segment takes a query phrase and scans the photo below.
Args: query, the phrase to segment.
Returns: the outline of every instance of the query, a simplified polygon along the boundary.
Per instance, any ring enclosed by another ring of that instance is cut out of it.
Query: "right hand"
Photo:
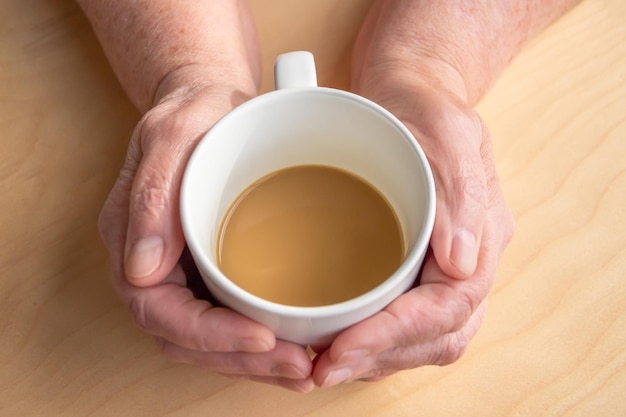
[[[475,96],[483,80],[467,79],[461,69],[452,65],[457,48],[466,48],[455,40],[433,37],[429,26],[434,20],[424,18],[425,9],[446,10],[428,2],[401,2],[390,0],[375,2],[355,44],[352,66],[352,87],[355,92],[380,104],[398,117],[420,142],[432,168],[436,190],[436,217],[430,244],[416,287],[397,298],[382,311],[342,332],[325,351],[321,351],[313,373],[315,381],[324,388],[352,380],[375,381],[396,372],[421,366],[450,364],[460,358],[482,323],[487,298],[502,254],[512,237],[514,221],[504,199],[496,171],[490,134],[480,117],[471,107],[467,86],[472,84]]]
[[[154,337],[165,356],[175,361],[197,365],[228,376],[277,385],[296,391],[307,392],[313,389],[310,357],[302,347],[276,339],[271,330],[229,309],[212,305],[209,301],[195,298],[188,284],[188,278],[180,262],[185,243],[179,217],[179,196],[181,180],[186,163],[199,140],[220,117],[250,97],[234,88],[196,87],[186,86],[166,96],[141,119],[131,139],[125,163],[100,215],[99,230],[110,255],[114,287],[140,328]]]
[[[347,381],[375,381],[399,371],[429,365],[445,365],[453,363],[461,357],[482,323],[489,291],[493,282],[501,256],[512,236],[514,225],[512,216],[504,200],[496,172],[490,135],[477,113],[422,79],[408,66],[376,71],[373,66],[366,69],[372,78],[357,91],[363,95],[373,99],[399,117],[419,140],[432,168],[437,193],[435,222],[432,236],[416,286],[393,301],[382,311],[342,332],[327,350],[319,350],[313,375],[317,384],[325,388]],[[471,239],[462,239],[466,233],[471,234]]]

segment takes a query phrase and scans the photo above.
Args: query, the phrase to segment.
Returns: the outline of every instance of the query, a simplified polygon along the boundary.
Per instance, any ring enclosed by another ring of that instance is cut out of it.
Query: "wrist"
[[[258,82],[252,70],[247,71],[248,65],[236,66],[228,69],[204,64],[195,63],[176,68],[165,75],[156,86],[152,100],[152,107],[171,101],[182,101],[202,93],[209,93],[214,96],[222,96],[231,102],[233,107],[255,96],[258,92]]]
[[[205,2],[179,2],[175,0],[137,1],[112,0],[108,1],[78,0],[91,23],[113,69],[130,99],[143,114],[163,98],[187,85],[196,88],[210,84],[242,85],[249,92],[257,89],[248,87],[250,77],[258,84],[260,80],[260,55],[255,27],[252,14],[244,0],[211,1]],[[202,69],[192,75],[196,69]]]
[[[372,82],[371,76],[372,72],[381,72],[398,76],[404,73],[407,81],[412,77],[423,81],[467,104],[472,107],[482,95],[493,78],[492,61],[500,50],[485,51],[482,36],[471,21],[472,14],[458,11],[454,12],[452,4],[444,6],[422,1],[406,1],[380,0],[374,3],[363,25],[355,44],[353,59],[353,88],[360,89],[365,85]],[[486,54],[488,59],[480,58]]]
[[[428,90],[435,91],[446,96],[453,101],[469,107],[469,97],[465,81],[458,70],[446,62],[435,58],[425,56],[397,57],[359,57],[355,55],[353,62],[352,90],[358,94],[371,98],[381,99],[389,95],[395,96],[399,93],[398,89],[405,89],[406,92]]]
[[[454,64],[455,60],[450,57],[450,48],[442,43],[435,47],[428,46],[427,42],[418,39],[415,33],[407,34],[407,30],[393,18],[388,15],[395,10],[385,2],[377,2],[373,6],[356,40],[352,57],[351,89],[360,95],[377,97],[385,95],[384,89],[400,85],[412,85],[425,84],[463,103],[469,103],[468,86],[459,66]]]

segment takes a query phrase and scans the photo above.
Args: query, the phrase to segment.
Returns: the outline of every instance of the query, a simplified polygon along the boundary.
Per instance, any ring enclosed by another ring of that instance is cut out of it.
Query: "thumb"
[[[143,287],[153,285],[161,281],[176,265],[184,247],[184,238],[180,222],[178,201],[181,181],[185,165],[196,143],[210,125],[207,121],[198,123],[200,118],[193,114],[188,114],[189,109],[171,111],[155,108],[144,117],[138,126],[131,140],[131,147],[138,148],[141,159],[137,168],[129,199],[129,214],[124,257],[124,269],[126,277],[131,284]]]
[[[447,275],[461,279],[466,278],[474,274],[477,267],[483,227],[487,210],[488,193],[487,180],[481,154],[482,144],[485,140],[484,136],[488,133],[479,118],[448,119],[445,128],[440,130],[433,141],[426,145],[436,184],[437,198],[435,223],[431,240],[433,252],[439,266]]]

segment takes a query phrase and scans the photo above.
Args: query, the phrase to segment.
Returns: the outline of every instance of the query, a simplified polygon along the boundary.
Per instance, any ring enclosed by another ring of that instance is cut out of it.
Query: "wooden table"
[[[0,4],[0,281],[0,416],[8,416],[604,416],[626,416],[626,62],[626,3],[622,0],[588,0],[529,44],[478,108],[493,133],[498,167],[507,199],[517,219],[517,232],[501,264],[484,325],[464,357],[454,365],[410,370],[373,384],[356,383],[302,395],[255,383],[238,382],[191,367],[173,364],[161,357],[150,338],[136,329],[110,286],[107,256],[96,232],[96,217],[121,165],[130,134],[139,116],[120,89],[83,15],[71,0],[3,0]],[[305,48],[316,53],[320,85],[347,88],[350,48],[370,1],[340,1],[256,0],[251,3],[258,18],[265,67],[264,91],[272,88],[271,67],[275,54]]]

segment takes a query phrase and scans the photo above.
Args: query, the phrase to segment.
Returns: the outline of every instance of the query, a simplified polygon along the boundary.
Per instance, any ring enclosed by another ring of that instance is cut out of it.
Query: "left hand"
[[[437,87],[421,78],[410,68],[383,65],[368,67],[368,74],[362,73],[356,91],[380,104],[401,119],[418,139],[428,158],[434,174],[437,194],[435,226],[431,240],[431,249],[425,258],[423,270],[417,286],[398,298],[382,311],[341,333],[325,351],[319,353],[312,377],[318,386],[327,387],[343,382],[357,380],[374,381],[398,371],[426,365],[445,365],[455,362],[463,354],[482,322],[488,294],[501,256],[512,236],[514,225],[512,216],[504,201],[495,169],[490,135],[478,114],[447,89]]]

